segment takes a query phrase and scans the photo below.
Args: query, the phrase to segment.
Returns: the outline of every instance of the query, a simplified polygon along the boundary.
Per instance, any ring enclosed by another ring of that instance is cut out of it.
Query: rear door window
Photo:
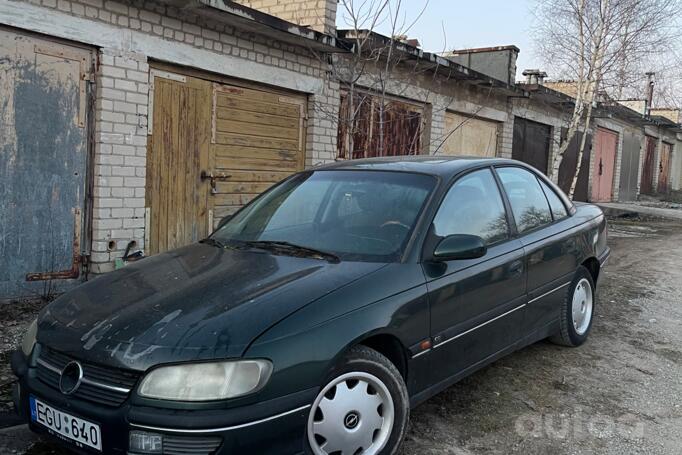
[[[496,170],[498,174],[509,199],[517,227],[518,233],[523,233],[552,222],[553,220],[548,202],[538,180],[534,174],[524,169],[515,167],[503,167]]]
[[[546,196],[549,203],[550,207],[554,220],[558,220],[563,218],[568,215],[566,208],[559,197],[553,189],[552,189],[540,179],[538,179],[543,190]]]

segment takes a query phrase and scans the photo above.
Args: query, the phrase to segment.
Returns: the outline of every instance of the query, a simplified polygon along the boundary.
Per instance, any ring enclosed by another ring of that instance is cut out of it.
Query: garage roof
[[[328,52],[345,52],[337,46],[335,37],[284,20],[255,9],[247,7],[229,0],[194,0],[190,1],[178,0],[161,0],[161,2],[185,11],[190,11],[201,16],[229,25],[245,31],[260,34],[288,44],[306,47],[317,51]]]

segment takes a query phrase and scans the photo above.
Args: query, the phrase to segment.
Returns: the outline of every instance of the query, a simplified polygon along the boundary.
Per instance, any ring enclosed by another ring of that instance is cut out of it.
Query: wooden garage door
[[[442,153],[446,155],[462,155],[488,157],[494,157],[496,154],[498,123],[475,118],[468,116],[450,112],[446,112],[445,117],[445,124],[446,128],[444,134],[445,138],[442,149]]]
[[[146,200],[148,212],[146,238],[147,254],[155,254],[195,242],[207,236],[224,216],[232,214],[256,196],[277,182],[304,168],[306,96],[282,94],[266,88],[245,87],[212,81],[194,72],[185,72],[161,65],[152,70],[150,135],[148,147]]]
[[[148,254],[154,254],[180,247],[199,240],[208,234],[208,184],[201,179],[201,171],[208,168],[209,156],[211,83],[203,80],[169,72],[152,70],[152,110],[151,135],[148,140],[146,195],[148,212],[146,239]]]
[[[234,213],[242,206],[280,180],[295,172],[303,170],[305,163],[305,96],[289,96],[262,90],[220,84],[216,83],[213,89],[213,136],[210,150],[212,165],[211,195],[210,200],[214,226],[223,217]]]

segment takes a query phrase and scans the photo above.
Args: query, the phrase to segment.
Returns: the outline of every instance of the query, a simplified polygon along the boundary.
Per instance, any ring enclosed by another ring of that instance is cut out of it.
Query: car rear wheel
[[[563,302],[560,315],[560,332],[549,339],[554,342],[566,346],[579,346],[585,342],[592,326],[594,311],[596,300],[594,279],[586,267],[580,266],[577,271]]]
[[[306,430],[309,453],[317,455],[394,454],[402,442],[409,419],[409,403],[407,390],[402,377],[397,369],[385,356],[370,348],[363,346],[358,346],[351,349],[334,371],[314,401],[309,416]]]

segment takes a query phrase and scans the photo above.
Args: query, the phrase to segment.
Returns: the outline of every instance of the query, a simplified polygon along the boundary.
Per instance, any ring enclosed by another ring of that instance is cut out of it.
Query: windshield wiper
[[[250,247],[272,251],[285,253],[295,255],[300,255],[305,257],[318,258],[326,260],[330,262],[336,263],[340,262],[340,258],[335,254],[295,244],[285,241],[245,241],[244,244]]]
[[[210,237],[199,241],[199,243],[205,244],[217,247],[222,249],[226,247],[226,245],[218,240]]]

